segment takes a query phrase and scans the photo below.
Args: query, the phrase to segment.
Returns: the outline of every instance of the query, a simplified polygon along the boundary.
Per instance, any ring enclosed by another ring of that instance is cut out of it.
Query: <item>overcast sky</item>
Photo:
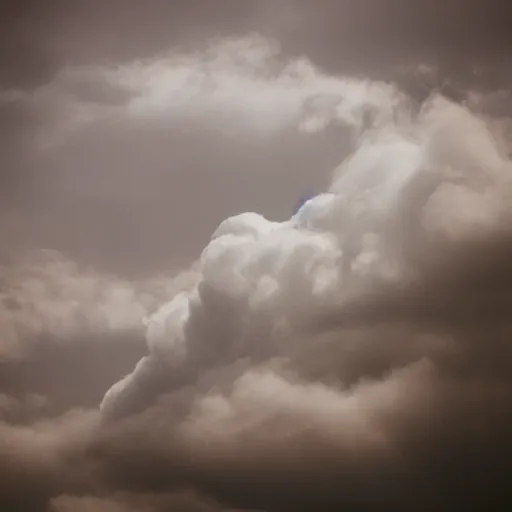
[[[509,190],[496,178],[508,166],[512,35],[512,6],[500,0],[46,0],[5,1],[0,6],[0,303],[0,464],[8,468],[0,480],[0,509],[40,512],[227,511],[329,510],[330,502],[356,510],[416,505],[419,511],[492,506],[490,495],[503,490],[508,461],[493,466],[493,458],[509,440],[505,426],[510,426],[508,389],[505,305],[490,313],[489,303],[507,304],[509,242],[500,234],[487,244],[479,236],[427,263],[402,248],[397,252],[414,261],[415,285],[386,289],[382,302],[351,301],[347,315],[357,324],[341,334],[339,300],[329,299],[336,313],[325,322],[339,334],[320,333],[321,348],[280,346],[281,323],[320,306],[293,281],[312,277],[316,265],[337,268],[336,253],[327,239],[281,242],[273,238],[238,253],[236,247],[221,262],[221,244],[202,253],[222,220],[246,212],[256,212],[277,223],[291,218],[301,197],[328,191],[351,197],[338,182],[338,166],[344,161],[349,169],[400,169],[415,162],[485,175],[493,190]],[[452,192],[438,208],[449,222],[504,227],[496,221],[502,197]],[[249,313],[216,292],[243,293],[229,279],[261,270],[268,264],[279,298],[255,286]],[[181,331],[172,324],[182,310],[172,305],[155,341],[143,331],[147,317],[182,290],[192,290],[189,325]],[[429,455],[421,445],[431,431],[430,450],[466,460],[472,495],[455,492],[458,463]],[[179,366],[163,341],[175,338],[190,344],[191,360]],[[402,243],[384,221],[366,230],[382,232],[392,253]],[[360,135],[368,120],[392,138],[384,143]],[[439,91],[448,101],[422,117],[422,103]],[[265,230],[259,220],[244,220],[225,230]],[[479,414],[488,414],[489,423],[474,422],[463,437],[456,427]],[[465,250],[476,258],[447,284]],[[409,146],[409,135],[427,141],[419,157]],[[105,412],[97,409],[108,389],[126,374],[130,376],[105,399]],[[426,289],[440,306],[432,312],[421,300]],[[340,350],[333,339],[359,343],[360,350]],[[229,357],[219,356],[224,338],[233,341]],[[244,260],[250,252],[266,254],[257,265]],[[489,336],[497,342],[487,350],[475,347]],[[261,348],[238,352],[244,344],[261,340]],[[491,471],[495,485],[479,479],[479,472]],[[414,492],[399,492],[407,486],[418,491],[422,503],[415,503]],[[354,492],[335,491],[339,479]],[[464,291],[484,288],[474,301]],[[320,228],[331,235],[336,229],[327,221]],[[466,319],[472,314],[483,320],[476,326]],[[411,206],[401,218],[419,216]],[[296,339],[320,339],[306,331]],[[318,478],[298,468],[314,467]],[[383,314],[383,328],[371,323]],[[381,212],[399,211],[386,203]],[[388,344],[376,350],[376,338]],[[332,463],[321,462],[333,451]],[[379,198],[388,198],[384,184]],[[203,255],[203,267],[193,264]],[[357,283],[350,290],[367,290]],[[118,418],[133,415],[131,423]]]

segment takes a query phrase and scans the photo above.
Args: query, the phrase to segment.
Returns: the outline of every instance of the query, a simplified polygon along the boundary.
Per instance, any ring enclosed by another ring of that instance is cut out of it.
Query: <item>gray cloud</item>
[[[20,425],[0,422],[0,458],[2,465],[2,473],[0,477],[0,502],[5,509],[16,511],[27,510],[42,511],[46,509],[49,498],[63,486],[73,490],[82,476],[79,469],[74,466],[74,462],[80,459],[83,449],[87,445],[91,429],[97,421],[96,412],[75,411],[69,410],[63,417],[33,421],[30,425]]]
[[[41,259],[8,258],[3,271],[4,339],[1,347],[10,364],[28,362],[34,388],[12,387],[1,394],[0,505],[7,510],[169,510],[294,510],[489,510],[512,501],[508,484],[510,452],[509,256],[510,186],[506,133],[496,142],[501,125],[465,108],[436,96],[420,108],[389,84],[331,77],[302,60],[287,68],[262,40],[251,38],[224,42],[208,51],[159,57],[123,66],[68,67],[46,86],[7,95],[41,113],[41,126],[33,131],[44,171],[56,167],[46,198],[65,197],[79,210],[77,196],[107,212],[147,195],[131,216],[154,204],[155,234],[145,244],[167,233],[184,258],[195,249],[188,238],[212,239],[191,271],[178,277],[130,279],[82,267],[65,257],[42,253]],[[125,350],[126,363],[139,356],[141,320],[165,300],[170,300],[146,322],[147,351],[134,370],[107,392],[100,411],[66,411],[76,396],[87,406],[108,378],[108,359]],[[270,221],[254,213],[231,215],[258,206],[248,199],[258,186],[275,199],[272,218],[289,218],[284,197],[296,199],[295,179],[319,191],[329,175],[329,162],[341,158],[327,191],[308,202],[287,222]],[[35,357],[44,338],[51,348],[43,353],[61,373],[54,377],[89,389],[59,395],[31,374],[42,371]],[[168,153],[155,150],[154,137],[163,149],[169,144],[165,130],[191,129],[195,137],[173,138],[173,174],[191,180],[173,193],[174,179],[155,169]],[[207,207],[197,184],[222,189],[234,179],[231,204]],[[40,417],[16,417],[15,408],[35,409],[34,391],[49,399]],[[173,204],[175,216],[165,215],[153,195],[155,183],[169,183],[159,197]],[[148,144],[144,159],[132,161],[118,148],[133,141],[133,156]],[[122,163],[103,176],[119,152]],[[202,143],[179,153],[182,141]],[[337,150],[325,157],[324,148],[334,140]],[[127,191],[118,184],[132,180],[133,187]],[[57,395],[61,409],[50,409]],[[78,372],[82,360],[88,379]],[[100,147],[110,156],[93,154]],[[112,342],[116,349],[97,348]]]

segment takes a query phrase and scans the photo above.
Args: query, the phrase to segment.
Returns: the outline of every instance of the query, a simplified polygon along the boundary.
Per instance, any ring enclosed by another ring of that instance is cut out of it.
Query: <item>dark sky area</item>
[[[221,0],[215,3],[195,0],[190,2],[155,0],[142,3],[136,0],[103,2],[98,0],[87,2],[53,0],[43,3],[34,1],[2,2],[2,80],[8,86],[32,86],[49,80],[63,63],[108,61],[115,62],[151,56],[174,45],[197,44],[203,38],[214,35],[243,34],[253,30],[278,38],[290,54],[305,54],[331,70],[360,69],[368,66],[380,68],[398,63],[403,59],[430,59],[464,69],[467,62],[492,63],[507,58],[509,54],[511,7],[504,1],[451,0],[436,2],[396,0],[321,0],[317,1],[301,0],[239,2],[232,0]]]
[[[381,68],[398,63],[403,59],[430,59],[464,69],[466,62],[491,63],[508,58],[510,39],[509,25],[512,15],[510,6],[504,1],[451,0],[435,2],[396,0],[370,0],[352,1],[322,0],[315,2],[307,0],[285,1],[277,3],[266,0],[243,2],[224,0],[218,2],[196,1],[190,2],[155,0],[142,3],[135,0],[102,2],[98,1],[86,2],[4,2],[2,10],[2,80],[9,86],[30,86],[46,81],[66,62],[119,61],[151,56],[176,44],[197,44],[203,38],[214,35],[243,34],[253,30],[278,38],[290,54],[304,53],[330,70],[363,69],[367,66]]]

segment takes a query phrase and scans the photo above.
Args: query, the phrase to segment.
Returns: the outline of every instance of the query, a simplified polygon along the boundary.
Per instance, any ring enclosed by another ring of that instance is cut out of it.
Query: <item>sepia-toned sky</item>
[[[506,1],[448,0],[5,0],[0,10],[0,511],[76,512],[272,512],[338,510],[500,510],[500,500],[510,502],[510,359],[508,311],[511,301],[507,199],[510,149],[512,8]],[[209,240],[224,219],[254,211],[274,223],[290,219],[302,197],[329,191],[349,202],[367,185],[354,179],[353,193],[344,188],[343,175],[377,169],[385,176],[418,165],[462,173],[478,190],[466,193],[450,182],[434,207],[433,219],[446,218],[447,235],[424,242],[406,220],[419,218],[415,194],[390,179],[375,197],[384,202],[372,226],[336,217],[342,210],[319,209],[324,238],[263,235],[268,225],[249,216],[221,228],[231,231],[224,244]],[[379,261],[397,280],[382,289],[372,266],[359,281],[335,288],[339,254],[330,246],[333,233],[348,233],[342,244],[364,229],[385,239]],[[323,302],[304,283],[324,270],[334,294]],[[173,301],[145,332],[149,316],[185,289],[192,294],[185,313]],[[319,311],[329,309],[312,330],[300,323]],[[244,229],[256,239],[247,249]],[[375,132],[365,136],[369,117]],[[452,226],[463,238],[452,241]]]
[[[401,81],[415,93],[423,95],[423,87],[401,69],[423,63],[437,67],[440,74],[497,88],[508,85],[511,9],[506,2],[452,1],[441,2],[393,0],[333,1],[270,0],[202,2],[114,0],[93,2],[3,2],[0,79],[4,91],[1,118],[5,161],[2,174],[4,202],[15,202],[14,196],[27,214],[41,217],[36,229],[39,237],[49,237],[49,243],[100,265],[123,261],[130,271],[147,264],[153,271],[162,253],[167,261],[171,242],[175,247],[177,235],[180,247],[176,256],[181,263],[202,248],[204,239],[219,220],[236,210],[258,208],[271,216],[286,217],[290,201],[321,182],[309,175],[296,185],[275,176],[270,196],[266,179],[257,177],[252,184],[232,183],[240,189],[236,195],[218,185],[202,203],[204,222],[197,223],[197,234],[188,232],[186,241],[178,226],[166,226],[174,232],[154,240],[160,218],[174,216],[181,206],[171,204],[197,191],[196,180],[206,178],[183,170],[186,166],[202,167],[201,154],[186,150],[195,138],[164,139],[161,126],[145,126],[140,134],[136,126],[100,126],[65,140],[59,149],[44,155],[34,154],[34,131],[49,131],[48,122],[61,113],[63,98],[34,98],[33,102],[6,100],[4,96],[29,96],[57,82],[68,67],[104,65],[111,68],[141,59],[152,59],[167,52],[205,47],[210,37],[243,36],[254,31],[279,41],[283,56],[305,56],[325,71]],[[324,142],[313,141],[298,154],[291,150],[297,140],[273,140],[271,144],[249,156],[249,148],[231,150],[242,156],[226,155],[219,142],[209,140],[209,166],[219,168],[215,180],[241,166],[300,168],[293,171],[302,177],[313,160],[328,173],[342,153]],[[150,212],[143,199],[129,200],[133,216],[126,216],[122,197],[105,199],[104,180],[128,165],[139,175],[145,174],[152,207]],[[99,81],[76,79],[66,92],[101,108],[124,103],[127,93]],[[88,194],[61,190],[59,170],[73,180],[75,172],[88,181]],[[114,137],[124,150],[108,149],[102,138]],[[161,184],[168,174],[161,168],[175,166],[171,183]],[[179,166],[169,163],[170,152],[174,160],[185,159]],[[157,198],[165,187],[165,199]],[[480,76],[471,75],[478,67]]]

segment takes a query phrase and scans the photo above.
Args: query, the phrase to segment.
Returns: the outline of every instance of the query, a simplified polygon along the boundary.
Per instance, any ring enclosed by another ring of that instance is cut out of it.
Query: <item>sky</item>
[[[499,510],[510,502],[511,390],[510,305],[512,108],[510,62],[512,9],[506,2],[401,0],[188,0],[31,1],[3,1],[0,16],[0,436],[0,508],[11,511],[58,512],[267,512],[353,510]],[[301,197],[313,197],[296,212]]]

